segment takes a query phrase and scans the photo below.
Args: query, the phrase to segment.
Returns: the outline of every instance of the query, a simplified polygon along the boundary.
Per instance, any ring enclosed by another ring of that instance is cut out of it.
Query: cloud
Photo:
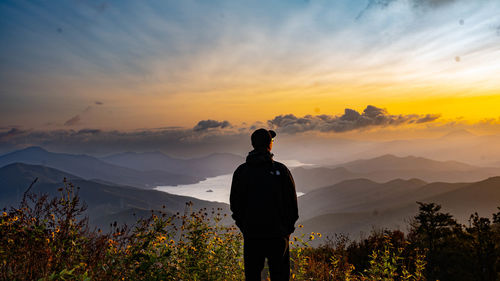
[[[324,115],[307,115],[303,117],[297,117],[292,114],[275,116],[277,117],[267,122],[272,127],[286,133],[297,133],[309,131],[332,132],[345,132],[369,127],[382,126],[397,126],[406,124],[421,123],[433,122],[441,116],[436,114],[417,115],[419,114],[399,115],[391,115],[384,109],[369,105],[360,113],[352,109],[346,108],[344,114],[340,116]]]
[[[0,139],[5,139],[16,136],[26,133],[26,131],[18,129],[19,128],[12,128],[7,131],[3,132],[0,132]]]
[[[81,113],[71,118],[64,123],[64,126],[68,126],[81,125],[82,123],[82,118],[86,115],[90,114],[93,108],[93,105],[88,105]],[[94,104],[98,106],[103,104],[103,103],[99,101],[95,101]]]
[[[73,117],[68,120],[64,123],[64,126],[72,126],[77,125],[81,123],[81,120],[80,115],[77,115]]]
[[[208,130],[202,134],[194,129],[178,128],[147,129],[128,131],[89,129],[76,130],[68,129],[45,131],[36,130],[24,131],[17,130],[0,133],[0,152],[6,152],[30,146],[41,146],[52,151],[106,155],[112,153],[128,151],[148,151],[159,150],[174,156],[184,157],[197,156],[202,156],[218,152],[240,152],[245,151],[250,147],[249,136],[248,132],[212,130]]]
[[[452,2],[456,2],[456,0],[415,0],[412,2],[416,3],[414,5],[422,4],[426,5],[435,6],[439,6],[454,3]]]
[[[205,120],[199,121],[197,125],[195,126],[194,126],[193,130],[196,132],[206,131],[210,129],[221,128],[221,129],[231,127],[231,124],[227,121],[226,120],[222,121],[211,120],[209,119],[210,120]]]
[[[417,120],[416,119],[416,123],[422,123],[431,122],[436,120],[441,116],[438,114],[428,114],[424,116]]]

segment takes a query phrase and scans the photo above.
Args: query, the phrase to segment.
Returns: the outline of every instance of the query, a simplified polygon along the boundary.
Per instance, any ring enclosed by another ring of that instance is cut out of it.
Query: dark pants
[[[264,267],[265,259],[266,257],[268,259],[268,263],[271,281],[280,281],[289,280],[290,270],[289,242],[288,237],[283,237],[279,238],[258,239],[246,238],[244,240],[244,257],[245,275],[246,281],[261,281],[261,273]]]

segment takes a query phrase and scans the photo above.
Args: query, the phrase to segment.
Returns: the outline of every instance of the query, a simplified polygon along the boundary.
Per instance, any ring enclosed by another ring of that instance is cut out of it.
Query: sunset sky
[[[500,94],[500,1],[430,0],[269,1],[25,1],[0,1],[0,138],[6,138],[21,132],[88,129],[128,131],[178,127],[204,131],[203,125],[216,129],[238,129],[273,124],[287,132],[296,132],[295,128],[268,122],[292,114],[294,126],[305,120],[309,128],[297,130],[336,133],[352,130],[331,128],[351,108],[364,118],[363,111],[370,105],[382,110],[385,122],[362,123],[367,126],[392,125],[406,127],[440,124],[489,124],[491,133],[498,133]]]

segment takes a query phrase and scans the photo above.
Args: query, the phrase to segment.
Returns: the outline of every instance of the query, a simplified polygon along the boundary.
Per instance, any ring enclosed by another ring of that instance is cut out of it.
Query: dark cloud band
[[[206,131],[210,129],[216,129],[220,128],[222,129],[231,127],[231,125],[228,121],[224,120],[225,121],[207,120],[202,120],[201,122],[200,120],[196,126],[194,126],[193,130],[197,132],[204,131]]]
[[[404,115],[391,115],[384,109],[369,105],[360,113],[352,109],[346,108],[344,114],[340,116],[324,115],[307,115],[303,117],[297,117],[292,114],[276,116],[274,119],[268,121],[268,124],[274,128],[287,133],[297,133],[309,131],[332,132],[343,132],[376,126],[395,126],[407,124],[432,122],[441,116],[437,114],[432,114],[420,115],[416,114]]]

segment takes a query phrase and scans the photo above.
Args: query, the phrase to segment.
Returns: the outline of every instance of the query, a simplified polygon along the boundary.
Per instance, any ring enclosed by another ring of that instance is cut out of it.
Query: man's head
[[[270,151],[272,148],[272,144],[273,140],[277,133],[272,130],[267,130],[262,128],[253,132],[251,136],[251,140],[252,146],[256,149],[260,148],[262,149],[266,149]]]

